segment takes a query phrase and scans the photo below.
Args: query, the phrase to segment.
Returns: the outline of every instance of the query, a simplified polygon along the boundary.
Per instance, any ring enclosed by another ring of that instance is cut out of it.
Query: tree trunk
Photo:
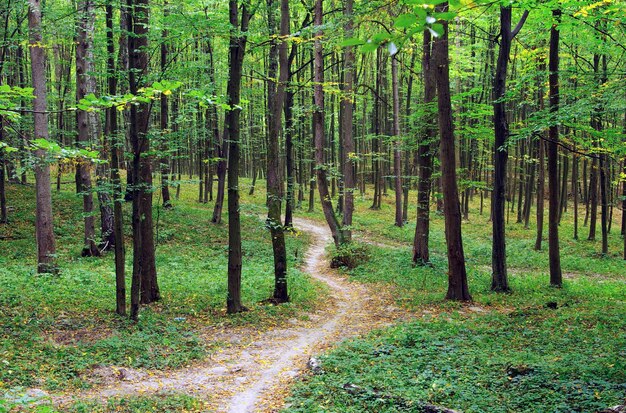
[[[508,283],[506,261],[506,246],[504,212],[505,212],[506,176],[508,156],[508,147],[509,130],[506,115],[506,108],[505,101],[507,70],[512,41],[522,27],[528,15],[526,10],[513,31],[511,27],[512,6],[500,7],[500,47],[495,74],[493,90],[494,96],[494,128],[495,132],[494,155],[494,177],[492,197],[492,224],[493,232],[492,255],[492,278],[491,291],[506,292],[511,291]]]
[[[342,122],[342,152],[341,169],[344,184],[343,203],[342,231],[344,235],[344,242],[350,242],[352,238],[352,226],[354,207],[355,174],[354,161],[355,150],[353,117],[354,107],[355,54],[353,45],[344,48],[344,85],[342,103],[343,114],[341,118]],[[344,28],[344,36],[350,39],[353,35],[353,6],[354,0],[346,0],[344,10],[345,23]]]
[[[91,79],[93,71],[93,37],[95,23],[94,4],[92,0],[84,0],[79,3],[76,54],[76,98],[78,102],[90,93],[95,93],[95,80]],[[84,229],[84,244],[81,256],[101,256],[95,240],[95,218],[93,212],[94,207],[91,177],[91,161],[83,160],[77,165],[77,187],[82,192]],[[76,115],[77,127],[78,131],[77,142],[79,148],[86,148],[90,146],[90,133],[93,129],[88,112],[84,110],[77,110]]]
[[[117,109],[113,107],[106,110],[105,136],[109,137],[111,142],[110,146],[111,156],[110,174],[113,191],[114,207],[114,241],[116,284],[116,313],[123,317],[126,313],[125,257],[122,200],[122,191],[119,170],[120,162],[118,158],[118,146],[120,145],[118,133],[117,116]],[[107,45],[107,83],[109,95],[114,96],[117,92],[117,80],[114,53],[115,53],[113,25],[113,0],[108,0],[106,7]]]
[[[8,223],[7,208],[6,192],[5,183],[5,177],[6,163],[4,151],[0,148],[0,224],[4,224]],[[2,116],[0,116],[0,142],[4,142],[4,126],[3,124],[4,120]]]
[[[445,223],[445,232],[447,245],[448,267],[448,290],[446,298],[453,300],[471,300],[468,286],[461,232],[461,217],[456,172],[455,142],[453,129],[452,112],[450,92],[448,39],[448,21],[442,21],[444,33],[434,41],[433,50],[433,61],[435,65],[435,75],[438,97],[438,109],[440,136],[440,155]],[[449,3],[443,2],[435,8],[439,12],[447,12]]]
[[[139,304],[148,304],[160,299],[156,270],[152,213],[152,176],[151,159],[148,155],[150,148],[148,133],[150,114],[150,105],[142,103],[138,105],[132,105],[130,113],[130,139],[133,151],[133,238],[134,242],[133,251],[133,284],[131,288],[131,318],[137,320]],[[129,24],[133,35],[128,37],[129,45],[129,78],[130,90],[132,94],[137,94],[139,87],[143,84],[148,68],[148,48],[149,0],[128,0],[129,10]]]
[[[558,145],[559,135],[558,126],[553,119],[549,131],[548,154],[549,207],[549,250],[550,272],[550,285],[557,287],[562,287],[562,275],[560,259],[558,226],[559,200],[559,177],[557,172],[558,154]],[[559,30],[557,25],[560,21],[561,11],[557,9],[552,12],[555,21],[551,29],[549,57],[549,87],[550,109],[551,114],[556,115],[559,109],[559,34]]]
[[[46,151],[38,148],[35,152],[36,208],[35,224],[38,255],[38,273],[58,272],[55,261],[56,248],[53,227],[51,192],[50,169],[49,165],[46,161]],[[46,73],[46,52],[43,45],[41,21],[41,0],[28,0],[29,45],[31,60],[31,67],[34,98],[33,102],[34,116],[34,138],[49,140],[47,106]]]
[[[340,229],[340,225],[334,210],[328,187],[327,176],[327,172],[328,166],[324,164],[324,92],[323,88],[324,78],[323,55],[322,39],[323,35],[322,25],[323,21],[323,0],[316,0],[314,9],[315,19],[315,25],[318,29],[315,34],[314,51],[314,98],[315,106],[313,116],[314,135],[315,145],[315,157],[317,184],[323,211],[326,220],[329,226],[336,246],[344,243],[343,235]]]
[[[226,175],[228,166],[229,146],[227,134],[228,126],[225,119],[224,131],[221,137],[219,135],[217,110],[213,104],[211,109],[214,120],[214,127],[215,151],[219,159],[217,163],[216,173],[217,175],[218,185],[212,219],[211,223],[220,224],[222,220],[222,213],[226,187]],[[212,84],[215,84],[215,63],[213,55],[213,51],[211,43],[207,42],[208,49],[210,57],[209,64],[209,79]]]
[[[242,71],[250,15],[246,4],[242,5],[241,21],[239,21],[238,0],[229,0],[229,17],[231,25],[229,60],[229,77],[227,89],[227,97],[230,108],[227,112],[225,121],[228,132],[228,161],[229,170],[228,177],[228,221],[229,237],[227,313],[232,314],[246,310],[241,301],[241,277],[242,261],[239,194],[240,133],[240,102]]]
[[[596,236],[597,211],[598,199],[598,162],[597,158],[593,158],[590,168],[589,175],[589,196],[588,200],[589,218],[589,231],[588,240],[595,240]]]
[[[282,121],[281,116],[285,93],[285,84],[287,80],[289,71],[286,38],[289,34],[289,6],[287,0],[280,0],[280,36],[281,40],[279,45],[277,33],[278,25],[276,21],[276,13],[278,4],[271,0],[267,0],[268,24],[272,41],[270,45],[268,79],[276,79],[280,60],[280,72],[278,82],[271,80],[267,82],[268,88],[268,137],[267,160],[267,194],[268,216],[266,224],[271,232],[274,261],[275,284],[273,298],[276,303],[288,302],[286,252],[284,230],[281,219],[282,201],[282,179],[280,167],[280,135],[282,127]]]
[[[430,195],[432,183],[433,159],[433,141],[437,135],[436,126],[437,119],[435,110],[431,106],[436,96],[436,82],[432,54],[432,36],[429,30],[425,30],[423,36],[423,47],[422,66],[424,89],[424,98],[425,114],[423,118],[424,131],[423,141],[419,143],[417,160],[419,169],[417,205],[417,220],[413,246],[413,263],[419,265],[429,264],[429,229]]]
[[[493,233],[492,252],[492,276],[491,291],[506,292],[510,290],[507,277],[506,257],[505,218],[506,175],[508,156],[507,142],[509,133],[504,98],[506,90],[506,80],[508,63],[512,39],[511,30],[511,17],[512,11],[511,6],[505,7],[500,7],[500,47],[494,81],[494,128],[495,132],[494,153],[494,176],[492,196],[492,209],[491,213]]]
[[[169,181],[170,169],[168,156],[166,155],[160,157],[161,186],[161,190],[163,207],[167,209],[172,208],[169,186]],[[162,136],[163,147],[162,150],[167,149],[167,141],[166,137],[169,132],[169,122],[168,99],[167,95],[162,94],[160,104],[160,125]],[[162,33],[161,55],[160,53],[161,76],[165,77],[165,74],[168,62],[168,45],[166,41],[168,36],[168,32],[165,28]],[[169,14],[168,2],[165,0],[163,6],[163,16],[166,21]]]
[[[403,227],[402,210],[402,197],[403,193],[401,172],[402,170],[401,144],[400,135],[400,111],[399,92],[398,65],[397,54],[394,54],[391,59],[392,69],[392,90],[393,112],[393,135],[396,140],[394,144],[393,166],[394,176],[395,208],[395,225],[399,227]]]

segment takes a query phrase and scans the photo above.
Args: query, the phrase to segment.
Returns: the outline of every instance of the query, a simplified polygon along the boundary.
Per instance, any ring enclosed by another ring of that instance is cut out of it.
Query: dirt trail
[[[250,331],[237,332],[230,338],[232,345],[217,353],[199,366],[169,372],[120,370],[115,372],[116,378],[109,385],[77,394],[55,397],[54,401],[60,405],[71,402],[73,398],[104,400],[111,397],[167,393],[184,393],[207,399],[216,411],[234,413],[263,412],[274,411],[282,406],[291,380],[306,369],[308,359],[342,340],[395,322],[405,314],[393,305],[391,294],[378,286],[353,282],[331,270],[324,256],[325,248],[332,238],[327,228],[308,220],[296,219],[295,224],[297,228],[310,234],[312,238],[306,257],[303,270],[316,279],[328,285],[331,304],[322,310],[308,314],[308,320],[298,319],[291,320],[288,326],[266,331]]]

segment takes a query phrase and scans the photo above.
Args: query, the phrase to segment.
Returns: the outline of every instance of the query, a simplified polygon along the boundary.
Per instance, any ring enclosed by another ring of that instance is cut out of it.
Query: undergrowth
[[[102,258],[81,258],[82,234],[82,201],[68,190],[53,194],[54,223],[60,272],[58,276],[36,274],[36,247],[34,237],[34,187],[10,185],[7,192],[11,223],[0,226],[1,243],[0,264],[0,397],[13,389],[35,387],[51,391],[88,387],[90,370],[101,365],[153,369],[177,368],[205,358],[222,345],[211,339],[212,332],[237,326],[254,324],[261,329],[268,328],[315,306],[322,287],[297,269],[306,245],[307,235],[287,235],[289,269],[290,303],[278,306],[263,303],[273,292],[273,267],[270,237],[254,208],[243,209],[242,222],[244,259],[242,297],[250,311],[234,316],[226,316],[224,310],[227,293],[227,215],[219,226],[210,223],[213,204],[200,204],[194,201],[194,185],[185,187],[173,210],[155,209],[158,239],[156,258],[162,300],[141,310],[139,322],[135,324],[115,314],[115,279],[113,253],[108,253]],[[130,227],[126,222],[127,262],[127,291],[130,291],[131,260]],[[155,193],[155,206],[160,203]]]
[[[488,217],[473,212],[463,228],[469,282],[474,304],[461,304],[443,300],[447,287],[447,265],[442,216],[433,211],[431,226],[431,266],[413,267],[411,260],[411,244],[415,227],[413,222],[402,228],[394,227],[391,200],[387,198],[381,211],[368,210],[370,201],[360,199],[354,216],[356,232],[367,240],[399,246],[395,248],[370,247],[371,257],[367,262],[347,272],[353,280],[385,284],[393,290],[399,304],[415,315],[411,321],[346,342],[321,358],[322,374],[307,376],[296,385],[285,412],[419,412],[422,403],[430,403],[468,413],[596,412],[611,406],[624,403],[626,396],[626,286],[619,231],[610,235],[611,255],[598,257],[599,241],[572,240],[571,214],[565,214],[561,225],[562,263],[565,276],[563,289],[549,288],[547,240],[542,251],[533,251],[535,229],[512,223],[507,224],[507,251],[512,294],[497,294],[490,291],[491,232]],[[318,214],[308,214],[311,218],[321,220]],[[587,229],[581,226],[581,239]]]

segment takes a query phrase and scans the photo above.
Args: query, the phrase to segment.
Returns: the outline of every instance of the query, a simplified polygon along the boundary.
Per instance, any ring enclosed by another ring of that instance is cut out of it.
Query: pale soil
[[[184,393],[207,400],[217,412],[270,412],[282,408],[291,381],[306,370],[309,358],[348,338],[407,319],[407,313],[394,306],[391,292],[382,285],[367,285],[354,282],[330,269],[325,256],[325,247],[332,239],[327,227],[308,220],[295,219],[295,227],[311,235],[311,244],[307,253],[303,270],[317,280],[327,284],[330,297],[319,298],[328,300],[330,304],[306,316],[290,320],[287,325],[268,330],[258,331],[248,327],[225,331],[221,339],[230,343],[201,364],[173,371],[156,371],[121,369],[106,366],[93,373],[102,384],[88,391],[51,397],[56,404],[62,406],[77,400],[91,399],[105,402],[107,398],[168,393]]]

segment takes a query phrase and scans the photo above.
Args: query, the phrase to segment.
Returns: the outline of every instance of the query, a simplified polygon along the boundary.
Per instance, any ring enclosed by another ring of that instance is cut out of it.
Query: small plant
[[[368,245],[356,242],[344,243],[338,247],[333,248],[331,259],[331,268],[337,268],[344,267],[342,268],[352,269],[368,261],[371,257]]]

